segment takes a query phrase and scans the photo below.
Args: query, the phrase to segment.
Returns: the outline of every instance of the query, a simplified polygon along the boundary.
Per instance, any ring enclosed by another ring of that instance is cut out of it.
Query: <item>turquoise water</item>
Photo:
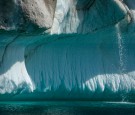
[[[121,103],[117,102],[81,102],[75,101],[77,102],[64,101],[60,102],[54,101],[56,102],[47,101],[49,102],[0,102],[0,115],[135,115],[135,105],[134,103],[130,103],[122,102]]]

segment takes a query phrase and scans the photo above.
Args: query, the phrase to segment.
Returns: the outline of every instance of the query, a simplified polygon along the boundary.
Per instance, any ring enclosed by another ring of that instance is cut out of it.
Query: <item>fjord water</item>
[[[48,102],[1,102],[0,105],[0,114],[3,115],[134,115],[135,113],[135,104],[131,103],[126,103],[114,102],[116,103],[110,102],[92,102],[86,101],[88,102],[82,101],[73,101],[75,102],[69,101],[54,101],[56,102],[50,101],[46,101]]]

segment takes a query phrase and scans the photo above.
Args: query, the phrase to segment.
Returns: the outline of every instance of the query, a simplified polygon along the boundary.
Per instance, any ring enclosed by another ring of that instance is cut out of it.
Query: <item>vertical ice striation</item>
[[[50,98],[56,98],[60,99],[64,98],[69,99],[73,98],[80,99],[115,99],[121,97],[127,97],[135,94],[135,51],[134,53],[135,45],[134,35],[135,17],[135,7],[133,0],[60,0],[38,0],[40,1],[32,0],[12,0],[11,4],[5,3],[7,7],[11,5],[13,8],[9,14],[4,6],[0,13],[0,37],[0,94],[26,94],[40,96],[47,99]],[[15,25],[15,32],[3,32],[6,30],[12,30],[12,25]],[[0,6],[3,6],[4,1],[0,1]],[[14,19],[18,16],[18,19]]]
[[[16,39],[12,38],[11,42],[6,46],[5,47],[1,62],[0,69],[0,93],[4,94],[5,93],[17,93],[28,92],[32,92],[34,89],[34,87],[30,77],[27,72],[25,65],[24,54],[25,47],[21,46],[15,46],[13,42]],[[16,36],[15,38],[17,39]]]
[[[27,57],[26,62],[27,71],[31,77],[35,84],[37,90],[45,92],[52,92],[51,94],[55,97],[57,93],[61,94],[63,90],[69,92],[69,96],[76,98],[79,92],[79,97],[83,96],[86,98],[91,97],[95,94],[97,97],[96,93],[100,94],[104,94],[107,96],[110,92],[111,94],[120,93],[127,93],[135,91],[135,80],[134,73],[135,75],[134,69],[135,65],[133,65],[127,69],[123,70],[125,66],[123,61],[123,54],[122,56],[123,50],[119,45],[123,45],[122,43],[118,44],[118,36],[115,36],[115,28],[113,33],[109,33],[109,34],[105,31],[100,33],[98,33],[87,35],[68,35],[63,38],[62,36],[55,36],[55,40],[41,45],[35,49],[33,54]],[[131,49],[130,57],[134,56],[133,49]],[[130,66],[134,59],[132,58],[128,64]],[[104,36],[103,34],[105,32],[106,34]],[[120,69],[122,69],[120,74]],[[77,93],[73,94],[77,91]]]

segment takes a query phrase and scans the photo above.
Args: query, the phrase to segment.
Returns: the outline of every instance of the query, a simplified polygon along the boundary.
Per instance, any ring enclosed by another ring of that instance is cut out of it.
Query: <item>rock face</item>
[[[53,35],[53,33],[57,34],[62,33],[87,33],[98,30],[99,29],[114,25],[124,19],[129,23],[130,21],[130,17],[132,15],[134,6],[133,3],[135,2],[131,0],[126,0],[122,1],[118,0],[62,0],[30,0],[1,0],[0,3],[0,29],[9,30],[18,30],[28,32],[36,31],[39,30],[44,31],[49,30]],[[131,14],[129,17],[129,11]]]
[[[1,0],[0,3],[0,29],[9,30],[15,30],[30,31],[37,30],[38,28],[46,30],[47,29],[51,28],[53,21],[54,13],[56,4],[56,0],[21,0],[9,0],[11,1],[5,0]]]
[[[62,0],[30,0],[11,0],[9,1],[5,0],[1,0],[0,3],[0,29],[9,30],[19,30],[29,32],[40,30],[42,31],[51,30],[52,35],[53,33],[57,34],[62,33],[87,33],[98,30],[99,29],[114,25],[124,19],[129,23],[130,21],[128,14],[129,11],[133,9],[135,5],[131,4],[135,1],[130,0],[126,0],[122,1],[118,0]],[[133,12],[131,11],[131,15]]]

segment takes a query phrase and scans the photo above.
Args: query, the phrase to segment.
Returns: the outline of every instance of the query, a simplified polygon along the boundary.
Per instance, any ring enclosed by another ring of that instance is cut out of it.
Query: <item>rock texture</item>
[[[29,0],[1,0],[0,3],[0,29],[7,30],[19,30],[29,32],[40,30],[43,31],[47,30],[51,30],[51,34],[56,33],[56,34],[63,33],[87,33],[98,30],[98,29],[105,28],[109,26],[114,25],[124,19],[129,23],[130,21],[130,15],[134,19],[133,15],[134,11],[134,1],[132,0],[79,0]]]
[[[56,4],[56,0],[21,0],[9,0],[11,1],[5,0],[1,0],[0,3],[0,29],[9,30],[14,30],[31,31],[37,30],[37,28],[43,29],[45,30],[51,28],[53,21],[54,13]]]

